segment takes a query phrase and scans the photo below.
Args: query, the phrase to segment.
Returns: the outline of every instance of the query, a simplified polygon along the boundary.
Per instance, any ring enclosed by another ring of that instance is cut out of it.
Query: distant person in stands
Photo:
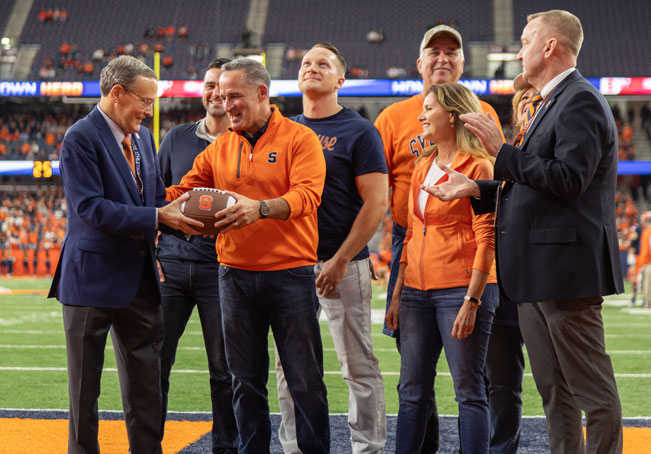
[[[635,297],[638,293],[642,295],[642,306],[651,305],[651,212],[647,211],[642,214],[640,218],[640,222],[641,230],[639,242],[639,251],[636,257],[634,272],[634,285],[635,289],[632,299],[633,306],[635,302]]]
[[[154,247],[157,226],[164,224],[197,235],[201,223],[186,217],[180,212],[179,205],[189,197],[185,196],[170,204],[165,203],[165,190],[156,164],[155,145],[151,131],[140,124],[145,118],[152,115],[152,106],[157,94],[157,79],[154,71],[134,58],[125,56],[112,60],[102,71],[100,78],[101,100],[90,114],[77,122],[67,131],[62,146],[60,168],[68,209],[68,225],[60,257],[49,295],[61,301],[66,341],[70,409],[68,453],[98,454],[98,402],[107,336],[110,330],[115,353],[130,452],[161,454],[161,422],[160,354],[163,338],[163,322]]]
[[[191,236],[175,229],[161,228],[156,254],[160,265],[161,292],[165,334],[161,357],[161,378],[163,401],[163,431],[166,418],[171,369],[175,361],[178,344],[193,310],[196,305],[201,324],[208,360],[213,421],[212,430],[212,452],[220,454],[237,453],[238,433],[232,406],[232,391],[231,374],[226,361],[219,294],[219,263],[215,248],[215,237]],[[165,137],[158,152],[158,161],[165,186],[179,184],[183,176],[190,170],[197,155],[228,130],[230,122],[225,112],[219,92],[219,80],[222,65],[231,60],[225,59],[215,59],[210,64],[205,72],[202,99],[206,114],[201,121],[174,126]]]
[[[407,209],[409,189],[415,161],[426,148],[434,144],[423,136],[423,128],[418,119],[423,110],[424,99],[432,85],[459,81],[464,69],[464,56],[461,36],[457,30],[446,25],[438,25],[426,31],[421,42],[417,67],[423,81],[423,92],[403,101],[398,102],[384,109],[375,122],[383,141],[389,176],[391,216],[393,220],[392,239],[392,255],[390,273],[387,289],[387,309],[391,302],[400,262],[407,225],[408,213]],[[421,453],[426,454],[438,451],[438,420],[435,398],[432,394],[431,410],[426,438]],[[495,110],[485,102],[479,101],[483,112],[489,112],[499,125],[499,120]],[[400,341],[399,332],[384,327],[383,333],[396,338],[397,347],[400,352]]]

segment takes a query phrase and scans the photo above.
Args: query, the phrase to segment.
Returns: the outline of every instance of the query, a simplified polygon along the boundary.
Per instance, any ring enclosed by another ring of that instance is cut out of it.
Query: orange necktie
[[[130,135],[125,135],[125,136],[122,142],[123,154],[132,171],[134,175],[136,174],[134,154],[131,145],[131,140]]]

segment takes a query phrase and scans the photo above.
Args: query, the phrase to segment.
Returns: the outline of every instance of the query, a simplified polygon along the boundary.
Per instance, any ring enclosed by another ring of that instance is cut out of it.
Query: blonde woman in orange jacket
[[[438,358],[444,347],[453,381],[458,404],[461,448],[465,454],[489,452],[489,411],[483,375],[492,322],[498,302],[497,282],[494,267],[494,229],[493,214],[475,215],[468,198],[445,202],[429,196],[428,187],[448,180],[446,175],[436,163],[446,164],[473,179],[493,179],[493,160],[483,149],[477,137],[464,128],[459,115],[470,112],[482,112],[478,99],[471,91],[456,83],[433,85],[427,94],[419,120],[423,126],[423,136],[437,144],[425,150],[417,162],[412,178],[408,209],[408,225],[396,288],[386,318],[388,329],[400,329],[402,350],[400,383],[398,389],[400,401],[397,426],[396,453],[419,453],[424,438],[428,406],[433,388]]]

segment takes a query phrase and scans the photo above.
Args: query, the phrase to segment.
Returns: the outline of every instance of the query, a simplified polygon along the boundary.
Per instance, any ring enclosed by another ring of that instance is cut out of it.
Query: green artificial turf
[[[68,405],[65,346],[60,304],[56,300],[46,299],[43,291],[49,287],[49,279],[0,279],[0,287],[21,290],[35,290],[24,294],[0,294],[0,408],[19,408],[66,409]],[[608,298],[603,310],[607,348],[610,353],[616,374],[629,374],[617,378],[624,416],[651,416],[651,408],[648,404],[648,391],[651,387],[651,310],[630,310],[627,303],[630,299],[630,293]],[[195,311],[183,336],[172,375],[169,408],[174,411],[210,411],[210,403],[207,364],[198,316]],[[387,412],[394,415],[399,410],[396,390],[400,363],[394,340],[381,333],[382,325],[373,325],[373,341],[384,377]],[[331,413],[346,413],[348,408],[348,390],[339,372],[339,366],[326,323],[322,323],[325,379]],[[109,346],[106,351],[101,395],[99,405],[102,410],[121,410],[119,388],[113,351]],[[440,414],[457,414],[457,406],[454,400],[452,382],[444,355],[439,360],[436,388]],[[543,415],[541,402],[527,364],[523,386],[524,415]],[[275,374],[270,372],[268,387],[270,408],[272,412],[278,412]],[[383,310],[385,304],[382,285],[375,285],[372,308]],[[270,368],[273,372],[273,350],[270,349]],[[271,335],[269,345],[273,347]]]

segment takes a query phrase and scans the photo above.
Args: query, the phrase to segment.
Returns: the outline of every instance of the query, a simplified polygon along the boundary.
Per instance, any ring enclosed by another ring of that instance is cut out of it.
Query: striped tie
[[[133,173],[135,176],[136,172],[134,154],[132,148],[130,135],[125,135],[125,136],[122,142],[123,154]]]
[[[543,98],[540,92],[537,92],[532,98],[529,105],[527,110],[525,113],[525,117],[522,122],[521,127],[516,138],[514,142],[514,146],[519,146],[522,141],[523,137],[527,130],[531,121],[534,116],[536,111],[541,104]]]

